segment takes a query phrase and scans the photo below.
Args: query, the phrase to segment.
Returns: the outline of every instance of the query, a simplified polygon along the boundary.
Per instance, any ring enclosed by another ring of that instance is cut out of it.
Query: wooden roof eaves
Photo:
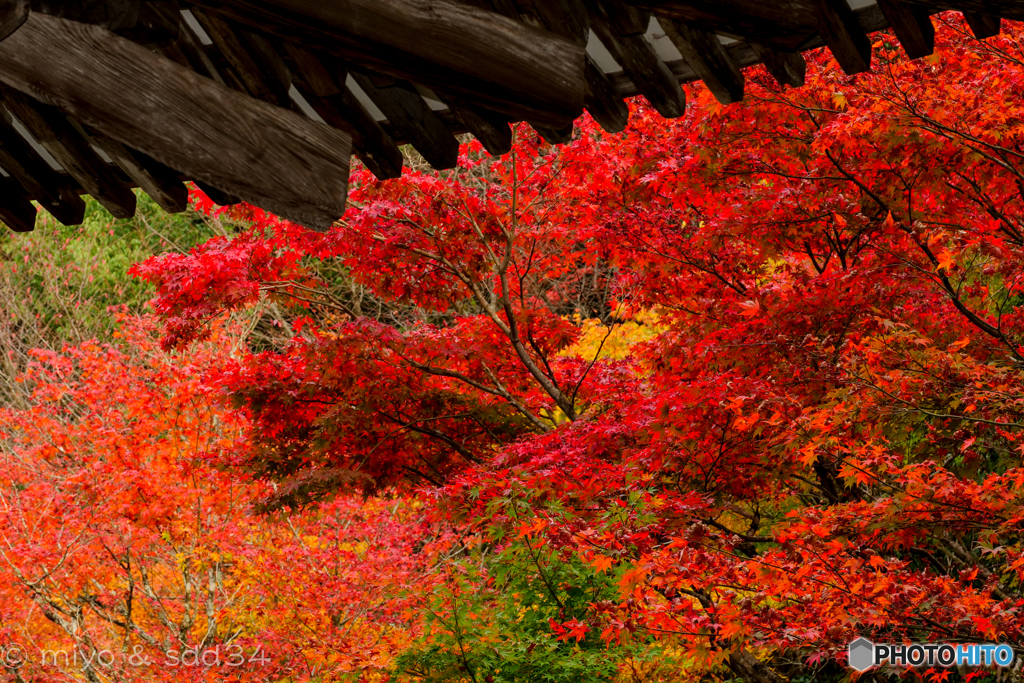
[[[765,61],[763,51],[759,51],[757,45],[745,40],[737,40],[724,46],[730,58],[740,69],[761,64]],[[857,19],[864,32],[868,34],[889,28],[889,23],[878,5],[871,5],[854,11]],[[623,97],[631,97],[639,95],[640,91],[622,70],[607,74],[615,86],[617,93]],[[673,74],[681,84],[697,81],[701,79],[685,59],[670,61],[667,65]],[[816,33],[800,46],[799,53],[825,46],[825,41]]]
[[[297,0],[187,0],[213,33],[208,45],[190,28],[181,9],[133,25],[129,17],[113,15],[98,23],[227,88],[320,121],[352,138],[352,148],[380,179],[400,175],[401,156],[397,145],[412,143],[440,169],[452,165],[453,136],[470,131],[493,153],[504,153],[512,142],[508,122],[526,119],[548,142],[565,142],[572,132],[557,107],[539,116],[534,102],[524,107],[506,92],[497,92],[509,105],[503,113],[490,109],[496,90],[475,99],[472,88],[456,89],[429,77],[408,83],[418,68],[373,70],[381,55],[349,63],[319,63],[338,59],[338,50],[325,49],[320,36],[307,46],[290,41],[267,40],[258,30],[288,36],[294,29],[239,23],[238,7],[303,5]],[[679,116],[683,110],[681,94],[673,97],[674,85],[704,79],[721,102],[736,101],[742,95],[743,77],[737,70],[763,62],[781,84],[803,85],[803,51],[827,45],[849,73],[865,69],[871,52],[866,36],[890,26],[912,56],[931,52],[930,14],[950,9],[963,11],[977,37],[992,35],[999,30],[998,14],[1024,19],[1024,0],[884,0],[852,10],[845,0],[791,0],[802,7],[818,7],[818,30],[803,18],[791,27],[787,39],[797,52],[774,49],[764,42],[740,38],[720,46],[716,33],[701,24],[682,23],[664,8],[688,6],[683,0],[512,0],[437,0],[447,8],[473,6],[526,26],[523,36],[543,25],[568,53],[577,54],[586,40],[587,22],[624,69],[605,72],[588,53],[584,58],[583,105],[606,130],[617,131],[625,127],[629,112],[621,99],[643,94],[666,116]],[[108,188],[141,186],[169,211],[182,208],[185,174],[170,169],[137,150],[91,128],[87,135],[73,116],[69,120],[105,159],[113,160],[114,177],[102,168],[94,169]],[[65,222],[76,217],[65,205],[96,177],[81,183],[62,169],[50,173],[33,158],[46,151],[25,131],[18,129],[31,148],[13,145],[28,165],[18,170],[34,188],[32,174],[49,177],[54,187],[42,189],[43,205],[63,212]],[[7,0],[14,13],[0,14],[0,39],[26,7],[50,13],[81,12],[75,5],[49,0]],[[649,31],[659,25],[685,58],[677,60],[657,52]],[[237,202],[240,192],[224,192],[199,179],[198,183],[221,203]],[[749,0],[692,0],[704,10],[740,6]],[[141,0],[91,0],[83,6],[96,7],[108,3],[119,12]],[[20,199],[37,198],[30,192],[0,211],[17,222],[23,209]],[[417,5],[417,0],[343,0],[347,3]],[[157,8],[178,7],[174,0],[142,0],[142,8]],[[300,217],[301,187],[283,207]],[[79,157],[95,156],[72,135],[67,140]],[[428,106],[427,94],[447,105],[446,110]],[[369,112],[386,109],[391,120],[378,120]],[[319,214],[310,222],[324,228],[329,217]],[[106,189],[94,185],[90,192],[102,198]],[[630,6],[653,5],[654,21],[645,9]],[[221,187],[235,187],[231,178],[222,178]],[[378,42],[392,39],[376,29]],[[436,58],[427,52],[416,59]]]

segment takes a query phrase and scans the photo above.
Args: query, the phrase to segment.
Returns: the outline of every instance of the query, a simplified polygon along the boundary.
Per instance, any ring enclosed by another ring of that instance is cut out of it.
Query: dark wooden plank
[[[616,91],[614,85],[588,54],[586,60],[584,76],[585,80],[584,107],[607,132],[619,132],[624,129],[628,118],[628,107]],[[542,24],[549,30],[586,45],[590,30],[590,15],[582,0],[542,0],[533,2],[532,6]],[[620,10],[618,17],[619,33],[623,33],[623,23],[633,22],[633,28],[640,29],[639,33],[643,33],[650,21],[648,12],[639,11],[634,8],[620,4],[612,8]]]
[[[458,164],[459,144],[445,125],[411,84],[401,83],[389,88],[377,88],[365,73],[353,71],[352,75],[358,85],[388,119],[417,150],[431,166],[438,170],[452,168]]]
[[[287,58],[299,91],[318,115],[329,125],[351,134],[355,152],[360,159],[377,178],[383,180],[401,177],[403,158],[401,150],[345,84],[347,71],[333,58],[328,55],[318,55],[293,43],[287,42],[285,46]]]
[[[345,79],[347,71],[344,66],[329,56],[315,54],[299,45],[290,41],[286,41],[283,46],[293,75],[304,94],[323,97],[342,93],[345,87]]]
[[[34,231],[37,210],[25,195],[21,187],[11,178],[0,176],[0,220],[8,226],[12,231],[22,233]]]
[[[659,17],[664,16],[722,34],[738,36],[761,43],[782,51],[795,51],[809,36],[817,31],[817,15],[814,0],[625,0],[633,5],[652,8]]]
[[[631,36],[642,35],[646,33],[650,24],[651,11],[616,0],[598,0],[601,7],[604,22],[620,36]]]
[[[153,44],[172,40],[176,36],[181,15],[177,0],[80,0],[76,2],[67,2],[63,0],[28,0],[31,10],[79,22],[92,24],[115,32],[133,41],[145,44]]]
[[[509,13],[507,0],[478,0],[482,5],[560,35],[585,47],[589,38],[590,18],[588,10],[581,0],[519,0],[517,12]],[[472,106],[464,103],[453,103],[445,101],[453,112],[476,136],[492,154],[505,153],[512,148],[512,132],[507,119],[498,120],[484,109],[474,110]],[[650,12],[620,4],[612,8],[616,13],[612,20],[619,32],[634,35],[643,32],[649,23]],[[550,144],[563,144],[571,140],[573,125],[572,120],[556,125],[534,122],[529,124]],[[585,83],[585,105],[588,91],[596,87],[612,87],[606,82]]]
[[[617,91],[616,87],[609,77],[596,65],[592,59],[588,56],[586,67],[586,74],[587,90],[585,100],[586,109],[598,124],[606,131],[610,133],[618,133],[625,129],[629,118],[629,108]]]
[[[180,178],[180,174],[148,156],[135,150],[131,150],[108,136],[93,130],[88,131],[93,142],[111,158],[115,164],[159,205],[165,211],[172,214],[181,212],[188,208],[188,189]]]
[[[446,104],[453,115],[462,125],[469,132],[482,144],[489,154],[497,156],[508,153],[512,147],[512,131],[507,118],[500,114],[467,105],[447,96],[438,94],[442,101]]]
[[[251,94],[244,80],[235,70],[226,57],[218,48],[216,44],[206,44],[198,33],[188,22],[183,22],[182,27],[188,37],[190,45],[181,46],[190,50],[189,55],[192,70],[210,76],[219,83],[238,92]],[[201,64],[201,68],[196,68],[197,61]],[[204,36],[209,40],[209,35]]]
[[[0,166],[15,180],[20,184],[26,195],[35,199],[60,222],[65,225],[76,225],[81,223],[84,217],[85,204],[66,181],[36,152],[5,117],[0,116]],[[21,27],[26,28],[31,22],[31,18]],[[0,42],[0,51],[7,41]],[[7,40],[9,40],[19,33],[20,29]]]
[[[404,160],[403,154],[389,133],[374,118],[350,89],[346,88],[343,93],[323,97],[307,96],[307,100],[318,114],[330,125],[346,132],[352,136],[354,149],[359,158],[376,177],[383,180],[401,177]]]
[[[542,122],[560,123],[580,115],[583,107],[583,48],[575,42],[486,10],[476,8],[456,0],[276,0],[199,0],[198,4],[229,13],[235,20],[294,39],[307,47],[332,52],[351,64],[412,81],[519,118],[531,117]]]
[[[533,8],[542,24],[549,30],[585,47],[589,30],[589,15],[581,0],[536,0],[533,4]]]
[[[292,221],[324,230],[344,212],[351,144],[350,136],[289,111],[234,92],[138,45],[97,27],[32,12],[23,26],[0,44],[0,81],[59,108],[97,130],[174,168]]]
[[[934,28],[926,10],[918,6],[908,4],[899,0],[877,0],[879,6],[888,20],[894,33],[899,40],[908,56],[912,58],[918,58],[931,54],[934,50]]]
[[[269,63],[270,57],[266,50],[256,48],[254,38],[243,34],[248,32],[238,30],[217,13],[194,7],[192,12],[196,19],[209,36],[219,52],[239,78],[246,92],[259,99],[284,107],[290,107],[289,97],[290,75],[286,69],[282,70]]]
[[[0,40],[2,40],[19,28],[28,17],[29,9],[27,0],[0,0]]]
[[[179,23],[178,37],[159,46],[159,52],[176,63],[216,82],[221,85],[227,85],[191,29],[182,19]]]
[[[800,52],[781,52],[766,46],[751,42],[750,46],[772,76],[781,86],[804,87],[806,73],[806,61]]]
[[[1017,0],[906,0],[923,7],[933,13],[941,11],[952,10],[963,12],[965,16],[969,14],[978,14],[1017,20],[1024,20],[1024,4]]]
[[[836,60],[847,74],[861,73],[870,69],[871,53],[871,43],[858,21],[856,15],[845,0],[817,0],[818,18],[818,31]]]
[[[659,23],[684,58],[698,75],[719,102],[728,104],[742,100],[744,91],[744,76],[730,58],[716,34],[667,18],[660,18]]]
[[[38,102],[30,97],[6,85],[0,84],[0,98],[7,110],[17,118],[50,155],[91,195],[116,218],[123,219],[133,217],[136,207],[136,197],[133,191],[123,183],[107,162],[100,157],[85,138],[71,124],[63,114],[54,108]]]
[[[977,39],[982,40],[998,35],[1001,31],[1001,20],[998,16],[994,16],[986,13],[972,12],[964,12],[963,15],[973,34]]]
[[[475,7],[496,12],[503,16],[519,20],[520,16],[520,9],[516,0],[464,0]]]
[[[657,54],[654,48],[644,35],[621,36],[611,24],[610,16],[611,8],[622,4],[621,0],[588,0],[588,6],[591,11],[591,26],[603,44],[644,96],[663,117],[672,118],[682,116],[685,112],[685,94],[676,78]]]
[[[160,45],[175,41],[179,34],[182,17],[179,3],[175,0],[146,0],[140,5],[136,22],[134,26],[118,30],[118,34],[140,44],[147,44]]]
[[[400,178],[403,162],[402,152],[344,84],[347,74],[336,58],[326,55],[318,56],[291,41],[285,41],[286,63],[279,52],[263,37],[229,23],[216,14],[197,9],[195,13],[249,93],[266,101],[300,110],[291,100],[288,92],[295,72],[299,79],[300,92],[313,109],[327,124],[352,136],[354,151],[374,175],[381,179]]]
[[[75,2],[64,0],[29,0],[30,10],[78,22],[91,24],[114,31],[134,28],[137,23],[141,4],[140,0],[79,0]]]
[[[376,87],[381,88],[388,88],[396,85],[400,82],[397,78],[376,72],[368,72],[368,75]]]

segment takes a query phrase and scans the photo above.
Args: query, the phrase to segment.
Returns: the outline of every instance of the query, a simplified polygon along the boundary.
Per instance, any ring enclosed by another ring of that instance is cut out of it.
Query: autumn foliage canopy
[[[512,153],[496,159],[469,141],[457,170],[381,182],[357,168],[347,214],[328,234],[310,232],[248,206],[216,207],[197,191],[197,208],[236,222],[238,233],[136,265],[135,274],[156,286],[156,320],[124,318],[120,341],[38,356],[33,406],[0,413],[5,455],[0,635],[117,654],[118,679],[196,676],[253,680],[513,681],[847,680],[846,646],[860,635],[876,641],[1005,642],[1024,653],[1024,260],[1024,28],[1007,23],[1001,36],[978,42],[954,16],[939,15],[936,55],[909,62],[889,35],[877,34],[873,72],[846,77],[826,52],[809,53],[807,87],[784,90],[759,69],[749,70],[747,100],[725,108],[695,87],[686,116],[667,122],[637,100],[626,132],[611,136],[584,117],[571,143],[553,148],[520,123]],[[136,645],[153,652],[218,646],[267,657],[243,666],[144,671],[121,657]],[[241,328],[251,323],[275,331],[253,342]],[[941,681],[956,671],[937,669],[914,674]]]

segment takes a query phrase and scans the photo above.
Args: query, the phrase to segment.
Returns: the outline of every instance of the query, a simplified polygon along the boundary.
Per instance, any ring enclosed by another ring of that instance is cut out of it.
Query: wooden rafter
[[[665,17],[660,24],[689,65],[702,80],[719,102],[727,104],[743,100],[744,86],[744,76],[729,56],[716,34]]]
[[[679,117],[685,113],[685,95],[677,80],[643,33],[637,30],[643,19],[626,13],[627,6],[620,0],[588,0],[588,6],[591,11],[591,26],[603,44],[644,96],[661,115],[667,118]]]
[[[55,172],[51,167],[25,140],[17,131],[11,120],[0,116],[0,165],[28,196],[38,201],[56,218],[64,225],[77,225],[83,220],[85,205],[68,180]]]
[[[181,180],[178,173],[145,154],[128,148],[112,138],[96,131],[89,131],[90,139],[99,149],[103,150],[126,175],[145,192],[167,213],[180,213],[188,207],[188,188]]]
[[[912,58],[923,57],[932,53],[934,49],[934,29],[927,11],[921,7],[897,0],[877,0],[878,4],[907,53]]]
[[[78,183],[116,218],[128,218],[134,215],[136,207],[136,197],[130,188],[123,183],[108,163],[99,156],[90,143],[67,119],[59,110],[39,102],[15,89],[0,85],[0,102],[7,112],[17,118],[47,151]]]
[[[436,169],[454,168],[458,160],[459,144],[445,124],[431,109],[412,84],[405,81],[397,81],[386,87],[378,87],[366,73],[354,70],[351,75],[362,90],[422,156]]]

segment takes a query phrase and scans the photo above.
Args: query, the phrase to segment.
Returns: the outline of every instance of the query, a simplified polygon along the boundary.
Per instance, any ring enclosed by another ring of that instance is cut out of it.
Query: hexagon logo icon
[[[848,647],[848,658],[849,666],[860,672],[866,671],[874,665],[874,644],[862,637],[851,642]]]

